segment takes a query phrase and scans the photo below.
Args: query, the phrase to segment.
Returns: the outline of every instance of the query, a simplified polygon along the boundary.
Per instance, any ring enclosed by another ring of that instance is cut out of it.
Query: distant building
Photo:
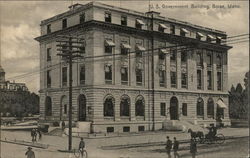
[[[0,56],[0,90],[5,90],[18,91],[16,90],[28,91],[28,89],[25,84],[26,83],[18,83],[7,81],[5,79],[5,72],[1,65],[1,53]]]
[[[75,35],[84,38],[83,43],[82,55],[86,57],[91,56],[107,56],[98,58],[80,59],[73,64],[73,120],[80,122],[91,122],[92,132],[135,132],[154,129],[161,129],[163,121],[181,120],[201,124],[199,125],[214,123],[219,119],[226,125],[230,124],[228,112],[228,74],[227,51],[232,48],[220,42],[228,37],[225,32],[212,29],[160,16],[159,12],[150,12],[144,13],[94,2],[83,5],[78,4],[71,6],[70,10],[41,22],[41,35],[35,39],[40,42],[40,67],[41,71],[40,78],[40,106],[41,120],[47,122],[68,120],[68,103],[69,67],[57,53],[57,35]],[[155,50],[153,61],[150,49],[160,48]]]

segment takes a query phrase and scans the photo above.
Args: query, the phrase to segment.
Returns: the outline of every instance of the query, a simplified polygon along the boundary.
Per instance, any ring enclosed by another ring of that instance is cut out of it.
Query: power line
[[[8,80],[19,79],[20,79],[31,76],[32,75],[36,75],[37,73],[37,75],[41,72],[43,72],[49,70],[53,70],[57,68],[52,68],[58,65],[63,64],[63,62],[59,62],[59,63],[53,65],[47,66],[43,67],[45,68],[39,69],[39,68],[36,70],[32,72],[29,72],[25,74],[20,75],[7,78]],[[119,55],[121,56],[121,54],[120,53],[116,53],[116,54],[105,55],[95,56],[88,56],[84,58],[86,59],[97,58],[106,57],[110,57]],[[246,41],[231,41],[226,44],[238,44],[250,41],[248,40],[244,40]],[[113,58],[106,58],[108,59],[100,60],[98,61],[102,61],[107,60],[105,61],[111,60],[112,62]],[[176,49],[177,51],[180,50],[184,49],[188,50],[187,48],[178,48]],[[156,50],[163,49],[167,47],[162,47],[160,48],[156,48]],[[138,51],[133,51],[135,52],[130,52],[130,54],[136,53]],[[149,50],[145,50],[147,51],[144,51],[144,53],[148,53]],[[85,62],[93,62],[93,60],[91,61],[86,61],[85,59]],[[172,46],[173,48],[175,47],[179,47],[177,46]],[[144,58],[147,55],[143,55]],[[137,58],[135,57],[129,57],[132,58]],[[243,36],[241,35],[240,35],[238,36]],[[79,62],[78,62],[76,63],[81,63]],[[247,33],[246,35],[248,35]],[[123,57],[121,57],[119,57],[121,58]],[[96,59],[95,61],[97,61]]]
[[[223,41],[222,42],[222,43],[226,43],[230,42],[235,41],[246,39],[249,39],[249,37],[244,37],[242,38],[234,39]]]
[[[231,36],[227,37],[227,39],[239,37],[248,35],[249,37],[249,33],[247,34],[243,34]]]
[[[227,44],[237,44],[247,42],[249,42],[249,40],[244,40],[242,41],[237,41],[230,43]]]
[[[45,66],[44,68],[40,69],[36,70],[38,71],[33,71],[28,73],[16,76],[7,78],[8,80],[19,79],[27,77],[30,75],[31,75],[49,70],[53,70],[57,68],[54,66],[57,66],[61,64],[64,64],[64,62],[60,62],[58,63],[53,65]],[[113,57],[113,58],[100,59],[99,61],[113,61],[114,57],[113,56],[118,56],[120,57],[115,57],[116,59],[121,58],[123,58],[122,54],[118,53],[114,54],[107,55],[93,56],[87,56],[82,58],[85,58],[83,59],[78,58],[80,59],[78,60],[84,60],[84,62],[93,62],[98,60],[92,60],[86,61],[85,59],[90,59],[94,58],[95,59],[95,58],[108,57]],[[147,55],[145,54],[152,50],[149,49],[149,50],[144,51],[142,57],[146,57]],[[179,48],[175,49],[177,51],[182,50],[185,49],[183,50],[188,50],[191,48]],[[139,52],[137,51],[132,51],[134,52],[129,52],[129,54],[133,54]],[[167,47],[159,47],[161,48],[156,48],[155,50],[163,49]],[[137,58],[136,56],[132,56],[131,58],[130,56],[130,59]],[[171,46],[171,48],[178,47],[176,46]],[[76,63],[81,63],[79,62],[73,62]],[[157,53],[159,52],[154,52]],[[157,55],[156,53],[155,55]]]

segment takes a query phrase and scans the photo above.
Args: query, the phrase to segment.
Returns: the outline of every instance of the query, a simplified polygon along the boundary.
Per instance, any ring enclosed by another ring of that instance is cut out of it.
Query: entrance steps
[[[79,137],[88,135],[91,131],[91,122],[77,122],[76,125],[76,127],[73,127],[72,130],[72,136],[79,136]],[[66,128],[64,130],[64,135],[68,135],[69,134],[69,130],[70,129]]]
[[[198,124],[194,124],[190,122],[183,120],[164,120],[163,123],[163,130],[170,131],[181,131],[186,132],[189,130],[187,129],[192,129],[192,131],[200,131],[205,132],[205,129],[199,125]]]
[[[56,136],[62,136],[63,135],[63,131],[62,128],[56,128],[52,130],[47,134],[51,135]]]

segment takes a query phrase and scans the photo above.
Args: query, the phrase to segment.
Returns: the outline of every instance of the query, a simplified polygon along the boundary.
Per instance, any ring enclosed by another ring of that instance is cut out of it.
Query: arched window
[[[45,116],[52,116],[52,104],[51,97],[47,96],[45,100]]]
[[[114,109],[115,101],[113,97],[111,96],[107,96],[105,100],[104,101],[104,116],[113,117],[114,115]]]
[[[123,95],[121,98],[120,107],[120,116],[130,116],[130,99],[127,95]]]
[[[212,98],[209,98],[207,104],[207,114],[208,118],[214,118],[214,102]]]
[[[197,108],[196,112],[197,110],[197,116],[202,116],[203,118],[204,114],[204,102],[202,98],[198,98],[197,103],[196,110]]]
[[[135,107],[135,115],[138,116],[145,116],[145,107],[144,98],[142,96],[138,96],[136,100]]]
[[[81,121],[86,121],[87,117],[86,106],[86,101],[87,103],[86,96],[84,94],[80,94],[78,97],[78,120]]]
[[[170,110],[169,108],[170,112],[170,119],[173,120],[178,120],[179,119],[178,104],[178,100],[175,96],[171,98],[170,101]]]
[[[222,99],[220,97],[217,101],[217,110],[215,111],[217,111],[216,115],[216,119],[219,120],[224,119],[224,109],[226,107],[222,105],[224,104],[225,105]]]

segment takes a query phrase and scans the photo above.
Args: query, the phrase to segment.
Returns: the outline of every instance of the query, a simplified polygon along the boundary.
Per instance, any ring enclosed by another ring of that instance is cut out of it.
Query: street
[[[86,150],[88,151],[89,158],[145,158],[166,158],[167,156],[164,145],[160,145],[143,147],[138,147],[119,149],[103,149],[100,147],[122,144],[128,144],[148,142],[149,141],[154,142],[165,141],[166,133],[159,133],[160,134],[148,135],[122,137],[89,139],[85,139],[86,146]],[[242,138],[232,139],[226,140],[224,144],[218,145],[220,144],[198,144],[198,151],[197,158],[246,158],[248,154],[249,149],[248,144],[249,137],[247,128],[236,129],[232,128],[227,128],[218,131],[228,136],[233,136],[240,137]],[[67,150],[67,137],[50,136],[44,135],[40,143],[46,143],[50,144],[49,148],[45,149],[33,148],[37,158],[74,158],[74,154],[60,152],[57,150],[62,149]],[[1,154],[2,158],[20,158],[25,157],[25,151],[27,150],[27,146],[5,143],[2,142],[1,147],[2,147]],[[19,140],[24,139],[30,139],[28,133],[29,132],[12,132],[2,131],[2,138],[11,139],[11,138]],[[191,157],[189,150],[189,144],[180,144],[180,149],[179,153],[181,157],[186,158]],[[187,139],[189,135],[186,133],[181,133],[177,134],[173,133],[167,133],[171,137],[176,136],[181,140]],[[73,138],[73,148],[78,148],[79,138]]]

